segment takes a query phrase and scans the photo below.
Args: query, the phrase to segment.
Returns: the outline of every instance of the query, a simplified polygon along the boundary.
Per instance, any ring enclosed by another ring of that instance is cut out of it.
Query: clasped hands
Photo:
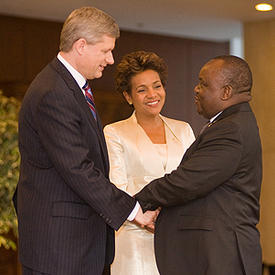
[[[141,207],[140,207],[136,216],[134,220],[133,221],[137,224],[143,228],[145,228],[149,231],[153,233],[155,228],[155,222],[158,215],[160,211],[161,210],[157,209],[153,211],[147,210],[144,214],[142,211]]]

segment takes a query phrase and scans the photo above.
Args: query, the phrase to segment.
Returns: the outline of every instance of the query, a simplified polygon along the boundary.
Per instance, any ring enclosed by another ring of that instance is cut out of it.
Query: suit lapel
[[[150,173],[154,175],[164,174],[164,168],[162,163],[159,157],[157,157],[158,153],[154,145],[143,129],[137,122],[135,115],[135,111],[130,119],[133,126],[132,128],[136,137],[136,143],[139,154],[139,155],[142,159],[142,163],[146,163],[150,165]]]
[[[104,136],[102,131],[102,127],[101,122],[99,116],[97,116],[97,121],[95,120],[87,103],[85,98],[82,93],[82,92],[78,86],[78,90],[74,90],[74,94],[77,101],[80,106],[80,107],[85,113],[89,123],[96,133],[98,137],[99,142],[101,146],[101,149],[105,159],[105,162],[108,163],[108,156],[106,144]],[[108,169],[110,168],[106,167],[107,170],[106,171],[110,170]]]
[[[102,126],[101,121],[99,115],[97,117],[97,123],[98,129],[97,133],[98,133],[100,137],[101,149],[104,156],[105,161],[104,164],[106,168],[107,174],[109,177],[109,160],[107,148],[106,141],[104,135]],[[92,117],[94,120],[93,114]]]
[[[176,168],[182,157],[184,152],[183,147],[181,143],[179,138],[177,136],[176,129],[169,123],[168,122],[165,117],[161,116],[160,116],[164,123],[165,127],[165,131],[167,147],[167,162],[165,172],[169,173]],[[178,151],[182,149],[182,153]],[[176,156],[180,156],[177,159]]]
[[[194,142],[186,152],[184,155],[183,160],[189,158],[190,155],[192,154],[199,144],[202,138],[206,135],[208,130],[217,124],[222,122],[222,120],[230,116],[235,113],[242,111],[247,112],[251,112],[251,110],[250,106],[248,102],[243,102],[245,103],[241,103],[234,105],[233,105],[226,109],[211,123],[209,125],[204,131],[202,135],[199,135]]]
[[[130,118],[132,126],[131,128],[136,132],[132,133],[137,137],[135,143],[137,146],[138,151],[143,163],[148,163],[150,166],[150,173],[158,175],[162,175],[166,173],[170,173],[180,162],[184,153],[184,146],[182,146],[180,139],[178,136],[179,134],[174,127],[170,124],[166,118],[160,115],[160,117],[163,121],[165,126],[165,131],[167,147],[167,161],[165,170],[163,164],[161,160],[158,156],[157,150],[152,142],[140,125],[139,126],[136,120],[135,113]],[[182,152],[179,151],[182,150]]]
[[[87,103],[82,91],[75,80],[63,64],[56,58],[55,57],[51,64],[58,73],[59,73],[66,83],[69,89],[73,92],[74,96],[80,107],[85,113],[87,117],[92,129],[94,129],[94,130],[98,136],[98,138],[101,148],[101,150],[103,154],[105,159],[106,171],[108,171],[109,170],[108,165],[108,155],[105,141],[100,120],[98,116],[97,122],[94,118]]]
[[[229,116],[230,116],[235,113],[242,111],[247,111],[251,112],[251,110],[250,106],[248,102],[244,102],[242,103],[238,103],[240,104],[233,105],[223,111],[212,123],[213,124]]]

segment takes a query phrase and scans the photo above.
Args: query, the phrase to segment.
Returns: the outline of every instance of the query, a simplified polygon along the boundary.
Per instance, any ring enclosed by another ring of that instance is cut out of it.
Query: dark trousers
[[[35,271],[27,267],[23,266],[22,267],[22,275],[48,275],[47,273],[43,273]]]
[[[46,273],[37,272],[24,266],[22,266],[22,275],[50,275]],[[106,267],[105,267],[103,271],[102,275],[110,275],[110,266]]]
[[[275,275],[275,265],[271,265],[273,266],[269,266],[269,274],[271,275]]]
[[[271,275],[275,275],[275,265],[269,265],[263,264],[263,273],[266,271],[265,275],[266,274]]]
[[[104,268],[102,275],[110,275],[111,274],[110,270],[110,266],[108,266]]]

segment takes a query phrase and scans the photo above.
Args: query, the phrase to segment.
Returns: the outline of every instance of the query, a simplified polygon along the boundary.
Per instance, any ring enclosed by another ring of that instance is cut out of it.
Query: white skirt
[[[111,266],[111,275],[159,275],[156,264],[154,250],[154,234],[146,230],[141,228],[134,224],[130,222],[126,221],[124,224],[116,234],[115,245],[115,256],[113,264]]]

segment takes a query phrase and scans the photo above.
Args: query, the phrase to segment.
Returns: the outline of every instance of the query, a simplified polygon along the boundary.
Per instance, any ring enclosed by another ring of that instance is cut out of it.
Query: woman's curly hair
[[[152,52],[140,51],[135,51],[124,56],[121,61],[117,66],[117,69],[115,77],[116,91],[122,94],[125,90],[129,94],[131,94],[131,78],[136,75],[147,70],[152,70],[158,73],[163,86],[165,86],[167,82],[167,66],[163,59],[156,54]]]

